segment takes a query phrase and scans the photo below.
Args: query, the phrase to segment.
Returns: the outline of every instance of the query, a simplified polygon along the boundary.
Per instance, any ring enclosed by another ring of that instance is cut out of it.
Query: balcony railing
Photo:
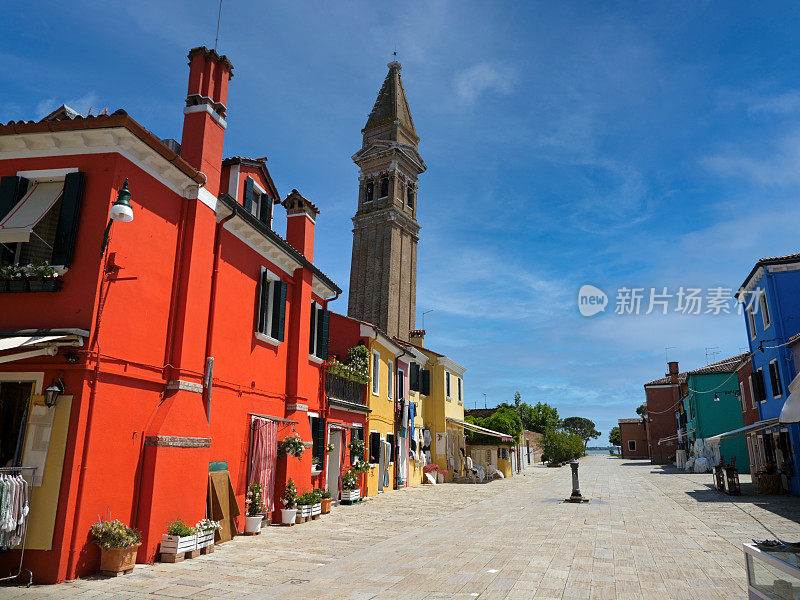
[[[335,399],[346,402],[357,404],[364,404],[364,395],[365,385],[342,377],[331,373],[327,373],[325,386],[326,396],[330,399]]]

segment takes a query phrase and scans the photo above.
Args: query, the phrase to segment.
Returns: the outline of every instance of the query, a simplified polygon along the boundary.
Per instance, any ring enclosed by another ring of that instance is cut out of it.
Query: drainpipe
[[[320,408],[320,413],[323,417],[327,425],[325,432],[327,439],[322,440],[326,448],[330,439],[329,432],[330,428],[329,419],[329,405],[327,401],[326,386],[326,378],[328,359],[323,362],[321,368],[320,391],[321,395]],[[327,468],[323,468],[320,479],[321,482],[320,489],[327,489]],[[337,299],[342,292],[337,292],[334,296],[323,300],[323,309],[328,310],[328,303]],[[344,447],[344,432],[342,432],[342,447]],[[340,471],[343,464],[343,462],[340,462]],[[342,460],[340,455],[340,461]]]

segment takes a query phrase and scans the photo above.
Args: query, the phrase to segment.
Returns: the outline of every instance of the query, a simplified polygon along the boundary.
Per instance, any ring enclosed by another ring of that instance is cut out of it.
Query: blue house
[[[764,463],[772,461],[783,475],[784,486],[791,494],[800,494],[800,477],[797,470],[800,465],[800,423],[783,424],[776,421],[790,393],[789,386],[798,373],[788,341],[800,331],[800,253],[787,256],[764,258],[757,262],[737,293],[737,298],[743,305],[753,370],[749,383],[753,396],[758,400],[760,421],[752,430],[758,430],[756,449]]]

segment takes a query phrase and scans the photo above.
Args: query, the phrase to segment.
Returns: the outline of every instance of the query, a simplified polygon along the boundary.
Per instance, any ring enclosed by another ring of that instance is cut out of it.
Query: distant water
[[[609,450],[607,449],[603,449],[601,450],[589,450],[588,449],[587,454],[591,455],[595,454],[604,455],[609,455]]]

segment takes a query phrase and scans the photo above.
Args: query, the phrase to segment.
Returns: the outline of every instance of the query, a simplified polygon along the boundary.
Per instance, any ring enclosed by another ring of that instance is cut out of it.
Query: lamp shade
[[[123,222],[129,222],[133,220],[133,212],[130,203],[131,194],[128,188],[128,179],[126,178],[121,189],[119,190],[117,199],[111,207],[109,215],[112,220]]]

